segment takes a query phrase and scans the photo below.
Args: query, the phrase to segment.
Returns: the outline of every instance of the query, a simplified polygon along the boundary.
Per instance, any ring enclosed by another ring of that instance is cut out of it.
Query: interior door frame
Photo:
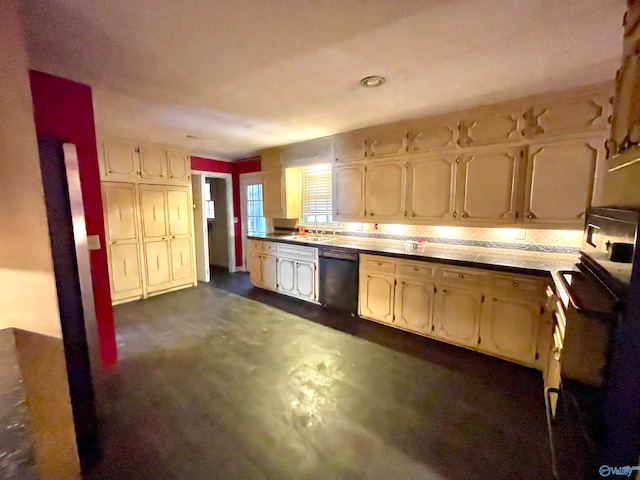
[[[240,202],[241,240],[242,242],[242,268],[244,272],[248,270],[247,256],[248,250],[247,242],[248,224],[247,199],[246,188],[249,184],[261,183],[261,172],[250,172],[250,173],[239,174]],[[266,219],[266,228],[267,232],[271,231],[271,219],[265,217]]]
[[[233,202],[233,189],[232,174],[194,170],[192,173],[192,179],[198,175],[200,178],[200,185],[203,186],[207,178],[216,178],[225,179],[227,210],[228,266],[229,273],[236,273],[236,261],[234,219]],[[196,255],[196,265],[199,276],[204,272],[205,283],[210,281],[209,255],[209,251],[206,214],[204,192],[204,188],[202,188],[200,198],[194,198],[194,202],[198,208],[194,210],[200,210],[200,215],[197,222],[194,215],[194,232],[196,228],[203,229],[203,237],[199,239],[200,235],[195,235],[196,251],[203,255]]]

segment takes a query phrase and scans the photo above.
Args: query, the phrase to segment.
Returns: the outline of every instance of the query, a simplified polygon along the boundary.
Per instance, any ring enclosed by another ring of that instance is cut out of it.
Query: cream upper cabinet
[[[185,152],[172,150],[168,150],[166,153],[168,172],[168,177],[170,181],[183,181],[187,182],[190,180],[191,176],[190,156]]]
[[[483,307],[480,334],[480,350],[528,365],[534,365],[536,361],[539,319],[541,315],[540,303],[536,301],[514,298],[498,295],[489,295]]]
[[[365,155],[367,159],[372,159],[381,158],[406,154],[408,149],[407,138],[407,134],[406,130],[395,128],[374,131],[367,137]]]
[[[263,204],[264,216],[270,218],[287,218],[284,209],[284,173],[282,170],[262,172]]]
[[[191,205],[189,195],[189,189],[185,187],[169,187],[166,192],[167,200],[168,234],[172,236],[187,235],[191,234],[191,223],[190,210]]]
[[[359,314],[364,317],[387,323],[393,323],[394,295],[395,276],[391,274],[372,272],[361,270],[359,282]]]
[[[420,333],[431,334],[435,284],[432,282],[420,279],[402,277],[397,280],[395,292],[395,304],[394,308],[395,324],[399,327]]]
[[[142,145],[138,148],[140,163],[140,177],[146,179],[154,179],[159,180],[167,178],[167,160],[166,151],[155,146]]]
[[[162,186],[140,185],[140,199],[142,218],[142,225],[143,237],[162,237],[167,235],[166,198],[166,188]]]
[[[455,148],[456,144],[456,128],[454,120],[435,119],[437,120],[417,121],[408,132],[408,144],[407,149],[408,153],[423,153],[436,150],[449,149]]]
[[[123,183],[103,182],[102,186],[105,226],[107,241],[130,240],[136,241],[138,237],[137,219],[136,216],[137,211],[135,185],[133,184]]]
[[[469,347],[476,348],[478,344],[482,299],[482,295],[480,291],[447,285],[447,286],[438,287],[435,298],[433,326],[433,331],[436,336],[446,341]]]
[[[171,281],[178,282],[186,280],[188,281],[193,278],[193,264],[191,239],[188,237],[184,237],[180,238],[172,238],[169,242],[171,257],[170,268],[171,266]]]
[[[163,239],[146,241],[144,243],[146,263],[146,275],[148,292],[152,292],[168,288],[171,284],[169,242]]]
[[[261,151],[260,157],[261,155],[261,171],[278,171],[282,170],[283,164],[280,150],[276,149],[268,149]]]
[[[460,199],[455,215],[463,219],[499,222],[508,221],[513,223],[516,219],[517,205],[519,190],[518,174],[524,153],[520,148],[480,152],[462,157],[460,173],[461,183],[458,194]]]
[[[407,204],[408,218],[417,221],[423,220],[427,221],[452,220],[455,209],[455,201],[457,166],[455,155],[440,155],[431,157],[414,158],[410,160],[407,176]]]
[[[371,163],[365,167],[365,187],[366,211],[371,220],[378,220],[403,221],[406,215],[405,201],[406,181],[406,172],[409,165],[406,160],[396,160]]]
[[[112,140],[114,141],[104,141],[102,154],[103,160],[103,177],[110,179],[129,179],[133,177],[139,177],[140,173],[140,168],[137,144],[124,141]]]
[[[519,128],[519,112],[507,110],[503,111],[491,108],[485,108],[483,111],[477,110],[464,114],[462,119],[458,122],[458,137],[457,144],[461,147],[473,147],[498,144],[508,142],[513,142],[521,140],[521,134]]]
[[[366,148],[367,144],[365,135],[346,135],[333,142],[334,162],[348,162],[366,159]]]
[[[523,135],[528,139],[558,136],[576,133],[583,133],[591,131],[606,131],[608,127],[608,120],[610,108],[610,95],[598,93],[574,99],[567,99],[563,101],[553,101],[535,106],[526,110],[523,115]]]
[[[599,187],[602,181],[595,171],[600,171],[603,164],[604,154],[602,143],[595,140],[581,140],[577,141],[540,145],[533,145],[529,148],[524,213],[526,223],[558,224],[581,227],[586,209],[590,206],[594,197],[594,184]]]
[[[362,164],[354,164],[343,166],[336,166],[334,163],[332,171],[332,198],[333,220],[336,221],[362,220],[365,214],[365,166]]]

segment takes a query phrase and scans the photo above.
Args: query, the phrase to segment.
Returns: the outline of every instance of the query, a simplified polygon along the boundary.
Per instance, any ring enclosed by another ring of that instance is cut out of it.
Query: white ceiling
[[[210,157],[232,159],[246,156],[264,147],[286,144],[358,128],[612,79],[620,62],[624,0],[201,0],[165,2],[154,0],[26,0],[22,2],[27,42],[33,68],[92,85],[98,133],[189,147],[195,152]],[[375,74],[387,77],[386,85],[376,89],[362,89],[358,83],[362,77]],[[197,134],[198,140],[186,139],[186,134]]]

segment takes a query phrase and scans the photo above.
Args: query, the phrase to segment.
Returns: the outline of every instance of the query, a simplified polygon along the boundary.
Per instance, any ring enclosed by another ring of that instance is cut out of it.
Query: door
[[[103,195],[103,200],[105,216],[106,232],[107,239],[111,241],[126,240],[137,241],[138,235],[136,213],[135,184],[123,183],[104,182],[101,184]]]
[[[170,150],[166,152],[168,172],[168,178],[173,181],[181,181],[188,182],[191,177],[190,173],[191,169],[190,164],[190,158],[188,154],[184,152]]]
[[[433,157],[414,158],[410,161],[407,181],[408,219],[416,221],[423,220],[431,220],[452,219],[455,208],[456,178],[457,169],[456,156],[452,155],[442,155]]]
[[[263,282],[262,277],[262,255],[258,253],[251,252],[248,256],[248,268],[250,275],[250,280],[253,285],[258,286],[262,286]]]
[[[435,287],[433,283],[409,279],[400,279],[396,286],[394,315],[395,313],[395,324],[403,328],[417,332],[427,334],[431,334],[433,308]]]
[[[333,221],[339,222],[354,219],[361,222],[365,215],[365,166],[362,164],[353,164],[346,166],[333,166],[332,183],[332,195]]]
[[[165,187],[167,190],[166,194],[167,202],[168,233],[170,236],[189,235],[191,231],[191,225],[189,212],[191,204],[189,197],[189,193],[188,188],[178,187]]]
[[[546,145],[534,145],[529,148],[524,214],[526,223],[553,223],[582,226],[585,212],[592,202],[594,191],[594,177],[599,163],[603,163],[604,157],[602,142],[591,140],[579,140],[581,141],[568,142]]]
[[[250,235],[254,235],[267,233],[267,221],[263,214],[263,187],[261,181],[260,172],[245,174],[240,175],[241,224],[243,261],[243,268],[248,269],[249,247],[247,237]]]
[[[167,178],[166,165],[166,151],[160,148],[153,146],[143,146],[145,145],[139,147],[140,168],[140,176],[145,179],[154,179],[158,180]]]
[[[481,323],[479,349],[483,351],[522,363],[527,365],[534,366],[536,361],[536,354],[538,327],[541,310],[540,304],[534,301],[497,296],[491,296],[487,301],[483,308]]]
[[[406,215],[405,205],[406,173],[409,164],[405,159],[371,164],[366,167],[365,177],[366,195],[365,193],[367,215],[374,221],[383,220],[402,221]]]
[[[436,293],[433,323],[435,335],[443,340],[460,345],[476,348],[478,344],[480,318],[482,302],[482,294],[476,291],[447,286],[439,286]]]
[[[119,244],[114,241],[108,245],[110,281],[113,300],[118,300],[142,294],[142,282],[140,268],[139,250],[137,243],[129,243]]]
[[[498,222],[503,221],[514,222],[516,219],[518,187],[518,169],[525,152],[522,149],[515,148],[513,149],[493,151],[462,156],[461,180],[462,184],[460,189],[461,201],[457,210],[458,216],[464,219]]]
[[[194,204],[194,232],[195,254],[195,259],[197,275],[197,280],[203,282],[210,282],[208,242],[207,221],[205,218],[205,205],[206,201],[203,197],[205,189],[207,186],[203,175],[199,174],[194,174],[191,179]]]
[[[360,287],[359,304],[360,310],[359,314],[364,317],[384,322],[389,324],[393,323],[394,291],[394,287],[395,279],[393,275],[388,275],[377,273],[364,273],[360,278]]]
[[[161,186],[140,185],[139,188],[142,216],[143,238],[163,237],[167,234],[165,200],[165,187]]]
[[[136,144],[122,141],[106,141],[103,143],[104,153],[104,159],[105,177],[119,178],[132,180],[139,176],[139,162],[138,149]]]
[[[171,279],[169,259],[169,242],[166,240],[156,240],[154,241],[147,241],[144,245],[145,251],[146,265],[147,285],[149,292],[163,289],[170,286]]]
[[[315,289],[316,284],[315,277],[315,264],[311,262],[296,262],[295,267],[295,285],[296,283],[295,292],[296,296],[306,299],[312,300],[316,300]]]
[[[277,289],[284,293],[295,294],[295,286],[296,264],[294,260],[278,258],[277,263]]]
[[[171,262],[170,261],[171,277],[172,281],[182,284],[191,283],[193,282],[193,267],[191,242],[189,237],[184,238],[174,238],[170,240],[170,244]]]
[[[277,286],[277,260],[276,256],[272,255],[262,255],[261,264],[261,276],[262,284],[263,288],[271,290],[276,290]]]
[[[265,172],[262,173],[263,214],[265,217],[274,218],[286,218],[286,214],[284,210],[284,171],[278,170],[279,171]]]

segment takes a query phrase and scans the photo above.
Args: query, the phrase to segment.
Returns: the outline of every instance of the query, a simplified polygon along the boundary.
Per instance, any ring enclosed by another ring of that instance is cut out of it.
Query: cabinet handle
[[[442,291],[443,293],[447,293],[447,289],[443,289]]]
[[[456,218],[457,217],[457,213],[455,210],[453,213],[453,217]]]
[[[463,277],[464,279],[464,275],[463,274],[459,274],[458,277],[462,279]]]
[[[468,218],[469,216],[469,214],[467,213],[465,213],[461,216],[464,218]]]
[[[497,298],[493,297],[495,298],[492,298],[493,303],[494,302],[497,302]]]
[[[534,217],[535,216],[531,213],[528,213],[527,216],[528,219],[533,219]]]
[[[379,262],[377,262],[377,266],[381,266],[382,264]]]
[[[111,170],[106,170],[108,171],[106,172],[110,174],[114,172]]]
[[[138,176],[141,176],[141,171],[138,171],[136,172]]]
[[[336,216],[339,216],[339,212],[336,212]]]
[[[414,267],[414,269],[413,270],[417,272],[418,270],[419,272],[419,268],[418,267]]]
[[[514,282],[513,285],[513,287],[517,287],[520,285],[518,283]]]
[[[169,178],[174,178],[173,175],[169,175]]]
[[[415,213],[411,213],[411,216],[412,218],[416,216]]]
[[[371,278],[371,275],[367,275],[367,278]]]
[[[406,211],[404,213],[405,218],[406,216],[407,218],[407,214],[408,215]]]
[[[401,285],[406,285],[406,282],[405,281],[401,281]]]
[[[162,240],[167,240],[167,238],[168,237],[164,236],[163,235]]]
[[[374,216],[374,213],[372,212],[371,211],[370,216]]]
[[[338,162],[339,160],[338,156],[337,158],[336,156],[335,161]]]

